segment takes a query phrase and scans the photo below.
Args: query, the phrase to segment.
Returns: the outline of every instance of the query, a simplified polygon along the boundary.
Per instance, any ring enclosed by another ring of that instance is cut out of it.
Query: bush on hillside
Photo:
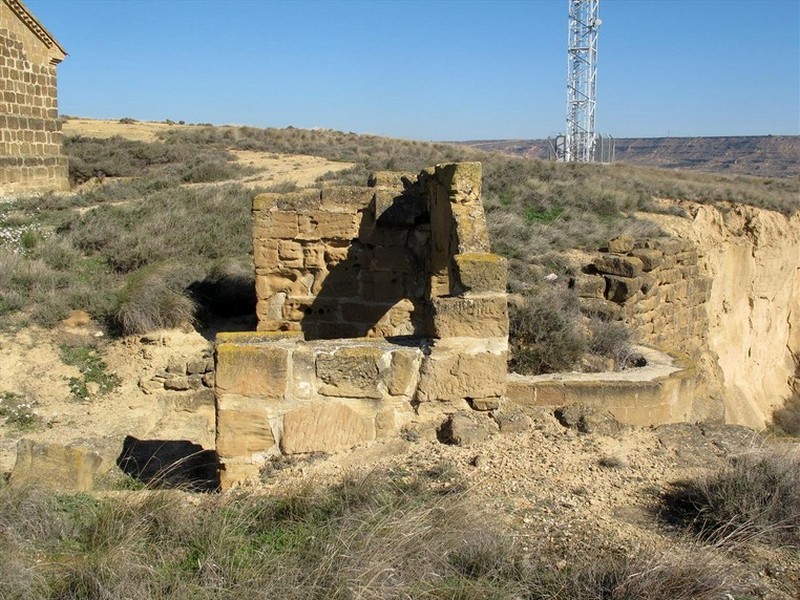
[[[509,313],[509,322],[510,366],[517,373],[530,375],[569,370],[573,368],[587,349],[587,340],[582,328],[580,311],[577,297],[572,290],[550,285],[543,285],[525,293],[517,304],[512,304]]]
[[[800,549],[800,452],[796,447],[787,449],[765,450],[734,457],[726,467],[706,477],[678,483],[663,496],[664,516],[696,531],[702,538],[721,543],[756,538],[772,543],[787,544]]]

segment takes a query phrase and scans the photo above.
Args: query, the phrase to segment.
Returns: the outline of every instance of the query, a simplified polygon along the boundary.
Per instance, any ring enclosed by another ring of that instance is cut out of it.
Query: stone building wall
[[[216,449],[224,466],[223,487],[256,475],[272,455],[334,451],[397,433],[407,425],[444,422],[448,416],[463,411],[487,411],[497,407],[506,390],[508,331],[505,260],[488,252],[489,240],[481,200],[481,164],[463,163],[426,169],[415,179],[387,173],[372,176],[370,188],[343,187],[286,194],[264,194],[253,200],[254,259],[256,271],[258,331],[221,334],[217,337],[215,383],[217,416]]]
[[[599,316],[607,320],[623,320],[639,342],[672,352],[680,352],[695,359],[708,348],[709,317],[707,307],[711,292],[712,279],[700,273],[697,248],[689,240],[667,237],[635,240],[629,237],[620,237],[611,241],[607,250],[600,253],[571,283],[579,295],[582,309],[585,314]]]
[[[67,160],[62,151],[61,130],[58,117],[56,66],[65,56],[63,49],[18,0],[0,0],[0,194],[64,189],[68,188],[68,171]]]

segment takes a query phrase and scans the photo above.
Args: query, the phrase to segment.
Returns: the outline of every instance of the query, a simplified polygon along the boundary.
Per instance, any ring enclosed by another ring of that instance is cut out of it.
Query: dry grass
[[[725,468],[707,477],[678,483],[664,495],[664,517],[696,531],[701,538],[722,544],[747,542],[754,539],[780,545],[787,545],[800,549],[800,453],[796,447],[785,449],[761,450],[733,458]]]
[[[392,598],[574,600],[713,599],[740,588],[738,571],[711,551],[690,544],[658,552],[647,546],[627,555],[610,549],[589,535],[567,548],[557,548],[546,540],[527,540],[525,549],[466,492],[442,493],[429,476],[370,475],[350,478],[335,487],[309,485],[274,496],[244,493],[190,497],[181,492],[127,492],[105,497],[50,494],[30,489],[0,488],[0,543],[8,560],[0,561],[0,590],[3,598],[49,599],[172,598],[388,599]]]
[[[314,155],[355,164],[354,168],[325,175],[317,185],[343,183],[364,184],[370,171],[388,169],[414,171],[437,163],[462,160],[482,160],[484,167],[484,202],[494,250],[510,259],[509,284],[514,291],[524,290],[544,272],[566,270],[557,252],[574,247],[596,248],[617,234],[658,235],[655,226],[632,215],[635,210],[656,210],[653,197],[676,197],[700,201],[733,200],[790,212],[798,209],[800,182],[711,175],[612,165],[564,165],[483,152],[463,146],[388,139],[326,130],[270,129],[195,126],[162,128],[158,141],[148,142],[118,138],[67,137],[73,182],[95,177],[104,183],[70,195],[22,198],[0,205],[0,258],[7,267],[0,275],[0,327],[7,316],[22,312],[41,325],[52,325],[73,309],[84,309],[100,320],[115,321],[128,278],[141,269],[162,266],[197,269],[197,279],[188,285],[205,281],[213,264],[226,260],[240,261],[251,252],[249,210],[255,191],[236,184],[185,186],[186,182],[210,182],[245,176],[248,170],[233,160],[232,150]],[[148,320],[152,323],[175,321],[167,316]],[[292,189],[292,185],[283,181],[276,189]]]

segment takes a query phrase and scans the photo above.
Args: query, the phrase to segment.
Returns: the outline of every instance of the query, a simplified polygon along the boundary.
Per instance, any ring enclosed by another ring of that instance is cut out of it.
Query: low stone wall
[[[674,359],[663,353],[642,347],[637,350],[641,350],[648,362],[648,366],[627,371],[593,374],[554,374],[535,376],[522,376],[513,373],[508,377],[506,409],[540,406],[555,408],[572,404],[581,404],[607,410],[620,422],[632,425],[645,426],[689,421],[693,408],[694,395],[697,384],[695,370],[677,365]]]
[[[576,288],[584,314],[599,316],[606,320],[624,320],[639,342],[695,357],[707,347],[709,326],[707,307],[711,291],[712,279],[701,274],[696,247],[689,241],[676,238],[652,238],[635,240],[629,237],[620,237],[611,241],[608,248],[600,253],[570,284]]]
[[[256,475],[271,455],[337,451],[398,432],[401,427],[416,418],[412,405],[425,348],[423,340],[417,345],[401,345],[378,339],[304,341],[301,335],[294,333],[233,333],[217,335],[217,451],[224,465],[223,486]]]

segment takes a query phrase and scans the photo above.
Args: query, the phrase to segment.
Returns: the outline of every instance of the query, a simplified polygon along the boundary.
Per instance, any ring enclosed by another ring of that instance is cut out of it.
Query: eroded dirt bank
[[[800,348],[800,215],[788,216],[775,212],[742,205],[724,204],[713,206],[682,203],[690,218],[659,216],[658,221],[669,233],[695,242],[700,256],[699,267],[713,281],[708,308],[709,324],[708,349],[717,356],[718,369],[715,385],[724,401],[726,422],[760,429],[770,422],[773,410],[781,405],[792,393]]]

